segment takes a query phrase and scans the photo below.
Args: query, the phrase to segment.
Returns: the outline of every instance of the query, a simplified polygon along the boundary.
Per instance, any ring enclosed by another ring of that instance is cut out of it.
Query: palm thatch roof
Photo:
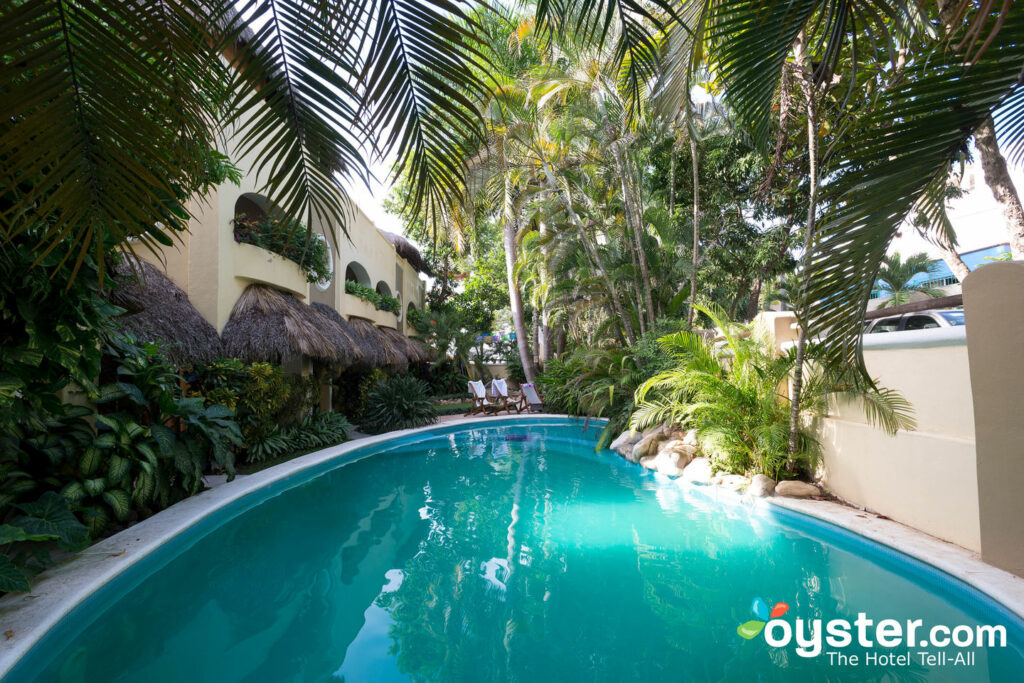
[[[353,331],[363,339],[362,349],[373,349],[376,355],[374,361],[374,367],[383,367],[399,371],[407,369],[408,365],[408,357],[403,350],[393,339],[386,336],[381,329],[368,320],[357,318],[353,318],[348,321]]]
[[[378,230],[396,250],[397,254],[408,262],[418,271],[429,276],[433,275],[429,266],[418,250],[409,240],[402,236],[388,231]]]
[[[351,351],[352,357],[347,365],[373,367],[373,361],[378,351],[372,348],[366,348],[363,338],[354,330],[349,322],[331,306],[318,302],[311,304],[311,308],[325,320],[330,329],[332,334],[343,338],[345,346]]]
[[[410,363],[426,363],[435,360],[433,356],[423,344],[408,337],[394,329],[388,328],[381,328],[378,330],[396,346],[400,348]]]
[[[211,361],[223,355],[223,347],[215,329],[194,307],[186,294],[154,265],[132,256],[125,256],[113,269],[114,286],[107,295],[111,303],[126,309],[126,313],[116,318],[115,323],[141,341],[158,343],[163,354],[174,364],[182,367]]]
[[[265,285],[254,284],[247,287],[234,306],[222,334],[224,349],[227,355],[251,362],[258,361],[280,363],[287,356],[302,355],[324,363],[350,365],[359,362],[362,356],[360,348],[340,327],[317,310],[303,303],[292,295]]]

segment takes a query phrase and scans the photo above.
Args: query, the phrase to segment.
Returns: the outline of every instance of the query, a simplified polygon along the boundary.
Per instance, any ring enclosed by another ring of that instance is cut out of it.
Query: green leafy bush
[[[319,400],[319,387],[315,378],[284,374],[280,366],[260,362],[247,364],[237,359],[220,359],[198,368],[191,389],[192,395],[200,396],[208,404],[215,402],[235,408],[235,415],[240,427],[248,461],[263,459],[263,455],[254,455],[253,450],[272,436],[301,422],[313,412]]]
[[[320,283],[329,282],[332,276],[329,250],[325,241],[316,236],[300,223],[296,221],[283,221],[270,217],[264,217],[257,221],[249,220],[243,215],[234,218],[234,237],[236,242],[248,244],[268,250],[296,263],[306,274],[309,283]]]
[[[70,511],[66,500],[52,491],[48,491],[34,501],[12,505],[13,513],[4,524],[0,524],[0,592],[24,592],[30,590],[29,580],[36,574],[52,564],[49,554],[49,545],[56,545],[65,550],[77,550],[84,546],[88,539],[88,530]]]
[[[234,447],[242,446],[242,436],[231,409],[219,404],[207,405],[203,398],[184,396],[181,378],[153,344],[138,344],[132,336],[112,336],[106,351],[107,357],[116,364],[113,382],[103,385],[94,400],[102,413],[95,416],[96,437],[80,456],[76,475],[61,490],[62,495],[80,510],[93,535],[100,534],[111,520],[126,521],[130,515],[145,516],[203,489],[202,476],[211,459],[233,478],[234,472]]]
[[[363,429],[371,433],[381,433],[389,431],[412,428],[434,423],[437,419],[436,407],[429,397],[427,384],[409,375],[400,375],[382,381],[369,393],[367,405],[362,424]]]
[[[789,452],[790,400],[779,390],[795,367],[795,352],[777,355],[771,342],[749,327],[730,322],[722,310],[714,305],[699,307],[725,337],[725,345],[716,345],[699,334],[683,331],[663,338],[660,345],[674,358],[675,366],[645,381],[635,394],[638,405],[630,424],[636,430],[660,423],[695,428],[703,451],[710,456],[715,469],[736,473],[753,472],[776,478],[795,475],[795,465],[811,469],[819,451],[811,429],[801,426],[798,435],[798,452],[792,457]],[[875,419],[890,431],[913,426],[909,403],[893,391],[866,386],[850,370],[829,368],[812,345],[808,347],[808,359],[820,361],[808,368],[801,396],[801,414],[823,413],[826,391],[849,393],[864,400]]]
[[[377,309],[391,312],[397,314],[401,311],[401,307],[399,300],[395,297],[379,293],[374,289],[351,280],[346,280],[345,285],[345,291],[373,305]]]
[[[351,425],[343,415],[335,412],[319,412],[309,416],[300,423],[289,429],[277,429],[265,437],[262,441],[252,444],[249,450],[249,460],[254,463],[289,455],[297,455],[310,451],[341,443],[348,440]]]

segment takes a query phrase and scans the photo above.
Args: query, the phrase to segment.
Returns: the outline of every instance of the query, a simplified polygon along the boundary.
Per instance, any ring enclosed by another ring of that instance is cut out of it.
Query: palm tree
[[[878,273],[877,282],[889,292],[891,296],[878,308],[886,308],[901,305],[908,302],[911,296],[916,293],[922,294],[929,298],[936,298],[942,296],[942,291],[923,282],[915,284],[910,284],[914,277],[920,274],[927,274],[930,270],[932,262],[926,253],[921,252],[910,256],[904,261],[899,253],[888,255],[884,259]]]
[[[366,146],[382,158],[394,156],[396,173],[408,172],[413,208],[437,211],[461,193],[464,183],[462,145],[484,134],[475,104],[487,90],[472,17],[461,6],[442,0],[332,0],[316,3],[280,0],[84,3],[68,0],[42,0],[5,3],[0,8],[0,39],[5,57],[0,68],[0,169],[5,191],[0,211],[3,242],[23,233],[37,234],[40,253],[62,242],[72,244],[72,261],[136,237],[143,245],[170,244],[176,232],[187,228],[188,216],[175,211],[170,198],[187,197],[201,187],[211,150],[226,136],[239,156],[253,155],[267,193],[287,216],[310,224],[315,218],[345,233],[348,203],[345,184],[367,177]]]
[[[858,338],[866,300],[889,243],[920,199],[930,191],[971,136],[993,115],[1003,124],[1004,144],[1013,149],[1024,143],[1024,107],[1017,106],[1022,92],[1018,75],[1024,56],[1024,12],[1002,11],[993,1],[956,3],[959,20],[943,41],[922,39],[936,32],[937,4],[897,0],[790,2],[703,0],[681,6],[669,1],[604,3],[593,0],[563,3],[548,0],[538,3],[538,22],[552,32],[567,24],[593,28],[593,40],[603,40],[607,32],[594,15],[619,24],[630,62],[648,63],[637,58],[652,41],[664,46],[663,36],[675,26],[692,32],[696,25],[688,8],[710,22],[706,33],[715,38],[708,50],[731,107],[757,144],[766,146],[785,66],[797,35],[802,35],[815,84],[835,83],[837,118],[830,122],[833,139],[821,157],[819,203],[821,207],[801,278],[803,282],[796,303],[802,325],[810,335],[827,328],[826,352],[864,370]],[[675,78],[676,87],[689,86],[686,78]],[[680,68],[661,61],[661,69]]]

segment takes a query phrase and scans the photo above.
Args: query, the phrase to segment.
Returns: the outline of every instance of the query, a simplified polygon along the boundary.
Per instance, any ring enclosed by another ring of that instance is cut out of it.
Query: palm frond
[[[1024,13],[1010,13],[990,48],[970,67],[964,64],[962,56],[938,47],[907,66],[908,74],[904,81],[883,94],[877,107],[865,115],[859,126],[834,149],[832,174],[821,195],[826,206],[810,256],[800,300],[801,323],[812,335],[828,329],[825,344],[832,361],[864,366],[859,353],[861,323],[871,289],[888,244],[935,177],[936,169],[947,168],[973,131],[1019,85],[1024,54]]]
[[[478,48],[474,31],[476,24],[464,8],[469,3],[444,0],[377,0],[366,5],[374,27],[369,52],[359,76],[363,107],[370,115],[375,130],[386,134],[378,149],[381,158],[396,157],[395,173],[408,173],[412,183],[407,210],[413,213],[440,214],[463,193],[465,186],[464,160],[473,156],[486,139],[478,104],[487,100],[488,90],[486,80],[488,61]]]
[[[149,227],[161,222],[171,230],[181,229],[186,218],[169,211],[178,196],[191,194],[203,173],[209,149],[214,146],[215,99],[209,86],[223,72],[204,25],[196,20],[196,3],[102,3],[82,1],[42,0],[35,2],[6,2],[0,9],[0,37],[5,55],[0,65],[0,173],[5,195],[0,211],[3,236],[7,239],[32,227],[44,254],[63,241],[75,247],[67,251],[79,264],[88,252],[98,254],[129,237],[137,237],[151,247],[154,240],[169,244],[170,237]]]
[[[352,133],[354,121],[358,121],[356,95],[347,78],[353,66],[344,62],[344,53],[336,47],[348,44],[368,19],[360,11],[350,21],[338,20],[331,5],[275,0],[248,0],[224,31],[229,38],[240,34],[245,26],[260,26],[246,40],[233,61],[232,100],[227,108],[226,125],[232,130],[238,156],[255,158],[254,171],[262,184],[261,189],[283,214],[305,222],[309,230],[315,222],[338,227],[347,235],[348,198],[341,181],[368,176],[367,165],[359,149],[359,139]]]

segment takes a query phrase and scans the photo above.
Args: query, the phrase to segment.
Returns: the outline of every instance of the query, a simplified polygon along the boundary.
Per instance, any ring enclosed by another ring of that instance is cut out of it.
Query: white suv
[[[928,329],[932,328],[965,326],[964,312],[961,308],[947,310],[927,310],[880,318],[865,322],[864,333],[869,334]]]

